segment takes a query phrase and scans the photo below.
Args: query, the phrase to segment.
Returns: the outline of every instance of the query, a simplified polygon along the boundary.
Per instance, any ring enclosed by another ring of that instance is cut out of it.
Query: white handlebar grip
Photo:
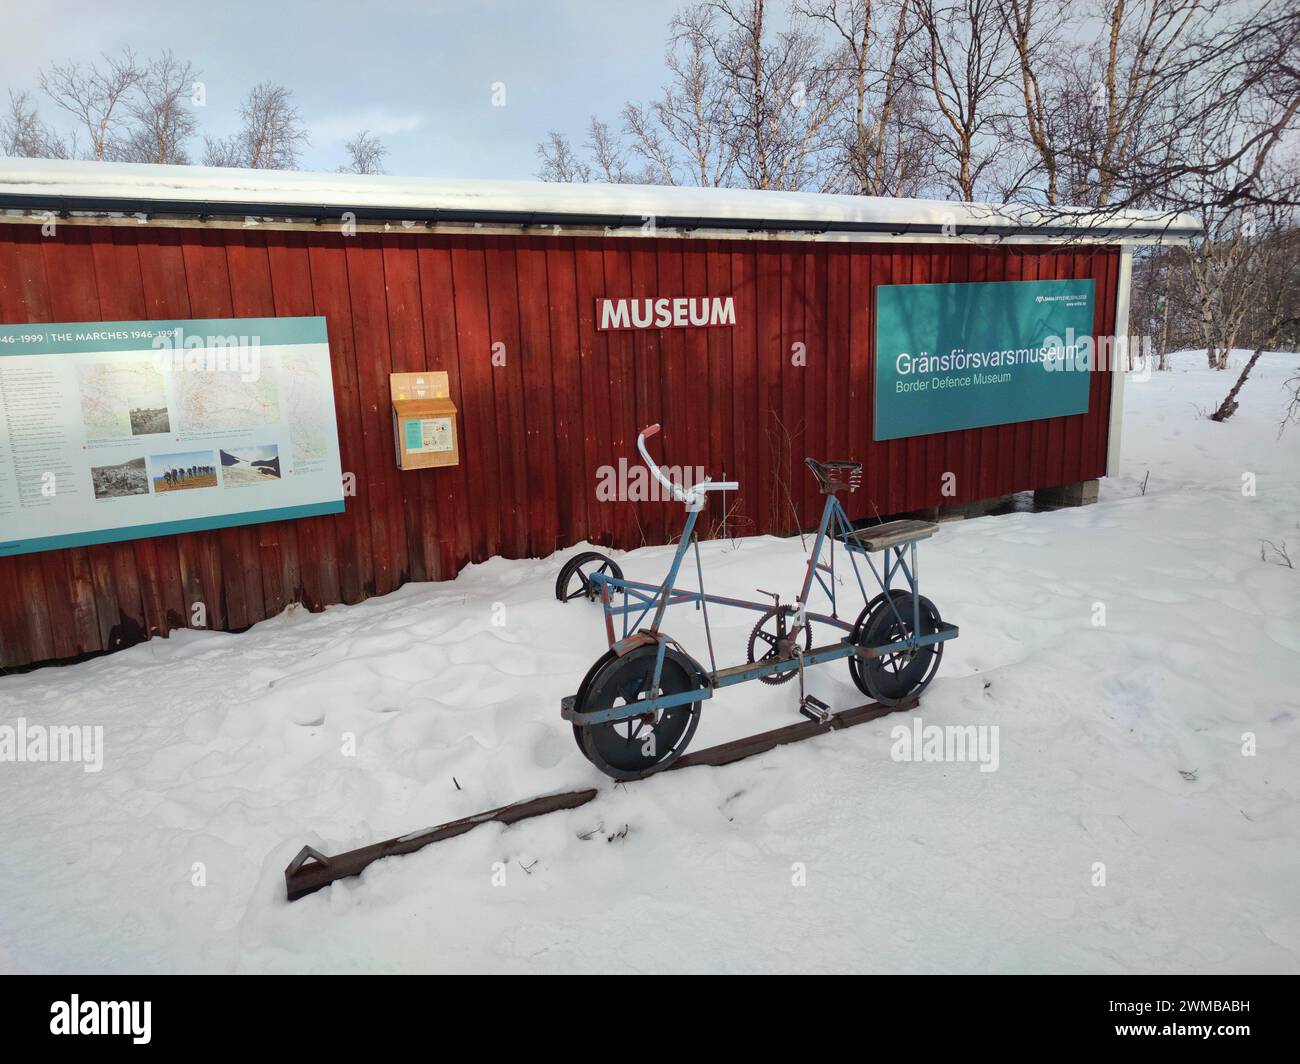
[[[646,446],[646,439],[658,433],[662,427],[656,423],[642,429],[637,438],[637,447],[645,463],[655,478],[670,494],[674,500],[690,505],[693,501],[700,502],[700,493],[711,491],[738,491],[740,487],[739,483],[734,481],[714,482],[707,478],[702,482],[693,485],[689,491],[683,489],[664,476],[660,467],[650,455]]]
[[[647,436],[656,434],[660,429],[658,423],[645,428],[638,436],[637,444],[639,452],[655,479],[665,488],[669,491],[671,497],[677,501],[683,502],[687,501],[685,493],[662,473],[659,466],[652,458],[648,452],[645,442]]]

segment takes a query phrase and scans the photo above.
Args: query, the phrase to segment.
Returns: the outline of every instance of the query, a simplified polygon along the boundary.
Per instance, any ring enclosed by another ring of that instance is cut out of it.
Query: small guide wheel
[[[917,695],[932,681],[941,661],[944,643],[936,642],[910,650],[897,650],[878,657],[864,658],[853,655],[848,658],[849,669],[854,682],[862,692],[884,705],[895,705]],[[874,648],[888,646],[911,638],[913,631],[913,610],[912,593],[897,588],[891,592],[893,606],[882,596],[860,614],[849,638],[857,646]],[[920,625],[919,634],[933,634],[939,630],[941,619],[936,607],[923,595],[918,600]]]
[[[590,575],[597,572],[622,580],[623,574],[621,568],[613,559],[599,552],[590,551],[580,553],[567,561],[558,575],[555,587],[556,598],[562,602],[581,597],[595,602],[599,595],[589,580]]]
[[[747,659],[750,663],[778,659],[781,655],[780,644],[788,639],[796,607],[789,605],[770,609],[760,617],[749,637]],[[789,668],[759,677],[761,682],[771,685],[783,684],[794,678],[798,672],[798,663],[792,660]],[[812,644],[811,625],[805,620],[801,636],[804,652],[810,651]]]
[[[700,713],[699,702],[649,711],[634,718],[585,726],[574,721],[574,733],[586,757],[603,772],[616,780],[636,780],[668,767],[685,750],[697,726]],[[652,683],[658,646],[640,646],[620,658],[610,650],[595,663],[580,687],[574,707],[577,714],[645,702]],[[667,648],[660,678],[660,695],[678,694],[707,685],[706,677],[690,659],[674,647]]]

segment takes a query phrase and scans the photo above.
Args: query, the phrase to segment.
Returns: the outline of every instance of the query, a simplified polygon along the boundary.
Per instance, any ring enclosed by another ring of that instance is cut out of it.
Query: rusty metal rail
[[[804,740],[830,731],[841,730],[897,712],[915,709],[919,703],[915,698],[896,705],[888,706],[873,702],[832,714],[826,722],[806,721],[771,730],[684,755],[665,771],[704,765],[721,766],[788,744]]]
[[[329,857],[305,845],[284,870],[288,901],[295,901],[325,887],[337,880],[359,875],[369,865],[382,858],[412,853],[430,844],[459,836],[484,823],[512,824],[525,819],[586,805],[597,797],[598,790],[591,788],[532,798]],[[806,721],[771,730],[684,755],[666,771],[705,765],[722,766],[788,744],[917,707],[917,699],[892,706],[870,703],[833,714],[826,722]]]

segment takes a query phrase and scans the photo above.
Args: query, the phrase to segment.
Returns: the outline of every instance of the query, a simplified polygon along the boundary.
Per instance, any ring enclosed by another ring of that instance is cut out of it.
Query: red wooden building
[[[597,469],[634,461],[637,428],[662,422],[662,461],[740,480],[730,527],[745,533],[785,532],[816,521],[820,501],[801,464],[804,454],[865,462],[864,487],[848,499],[852,517],[893,515],[1099,478],[1117,457],[1120,374],[1094,372],[1087,414],[873,443],[874,287],[882,284],[1092,278],[1097,335],[1125,333],[1130,247],[1188,235],[1187,219],[1134,215],[1066,220],[964,204],[721,190],[456,182],[0,159],[0,324],[321,315],[328,326],[342,467],[356,477],[343,514],[0,558],[0,665],[11,667],[117,648],[188,625],[194,603],[204,603],[209,627],[238,631],[299,602],[312,609],[390,592],[408,580],[448,580],[473,560],[543,556],[584,540],[624,549],[663,541],[677,529],[678,508],[659,502],[604,502],[596,496]],[[445,469],[397,469],[389,399],[390,373],[444,369],[458,410],[461,462]],[[599,299],[705,296],[733,299],[735,322],[725,328],[599,329]],[[956,496],[940,495],[943,473],[955,472]],[[804,366],[789,356],[804,344]]]

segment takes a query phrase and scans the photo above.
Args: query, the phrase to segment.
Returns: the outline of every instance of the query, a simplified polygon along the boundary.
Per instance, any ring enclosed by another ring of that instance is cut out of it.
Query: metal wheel
[[[618,659],[611,649],[600,657],[590,668],[579,686],[575,699],[575,706],[580,707],[586,704],[587,692],[593,679],[610,661]],[[577,747],[584,757],[588,757],[583,742],[583,734],[586,729],[575,723],[571,725]]]
[[[686,749],[698,723],[701,708],[697,702],[655,711],[627,720],[584,726],[574,724],[575,736],[588,759],[605,774],[619,780],[639,779],[668,767]],[[592,667],[582,685],[574,705],[578,712],[589,712],[646,701],[653,677],[657,647],[649,645],[634,649],[621,658],[609,651]],[[665,695],[685,692],[704,686],[707,680],[692,661],[673,647],[667,648],[658,692]]]
[[[621,568],[614,560],[599,552],[590,551],[580,553],[567,561],[558,575],[555,587],[556,598],[563,603],[575,598],[583,597],[591,601],[596,601],[598,597],[588,578],[592,573],[599,572],[620,579],[624,576]]]
[[[749,636],[747,661],[751,662],[772,660],[781,657],[779,642],[786,640],[791,626],[790,622],[796,611],[795,606],[781,606],[779,613],[775,606],[763,614]],[[779,685],[789,681],[797,675],[798,667],[793,661],[789,668],[759,678],[764,684]],[[812,645],[811,625],[805,620],[802,636],[804,652],[810,650]]]
[[[855,655],[847,658],[853,682],[861,691],[881,704],[894,705],[918,695],[934,677],[942,657],[944,644],[940,642],[920,647],[912,651],[899,650],[876,658],[863,659]],[[850,638],[857,646],[882,647],[911,638],[913,626],[912,596],[909,591],[895,589],[890,593],[901,620],[883,597],[864,609],[854,626]],[[919,596],[920,634],[932,634],[938,630],[941,619],[936,607],[925,596]]]

